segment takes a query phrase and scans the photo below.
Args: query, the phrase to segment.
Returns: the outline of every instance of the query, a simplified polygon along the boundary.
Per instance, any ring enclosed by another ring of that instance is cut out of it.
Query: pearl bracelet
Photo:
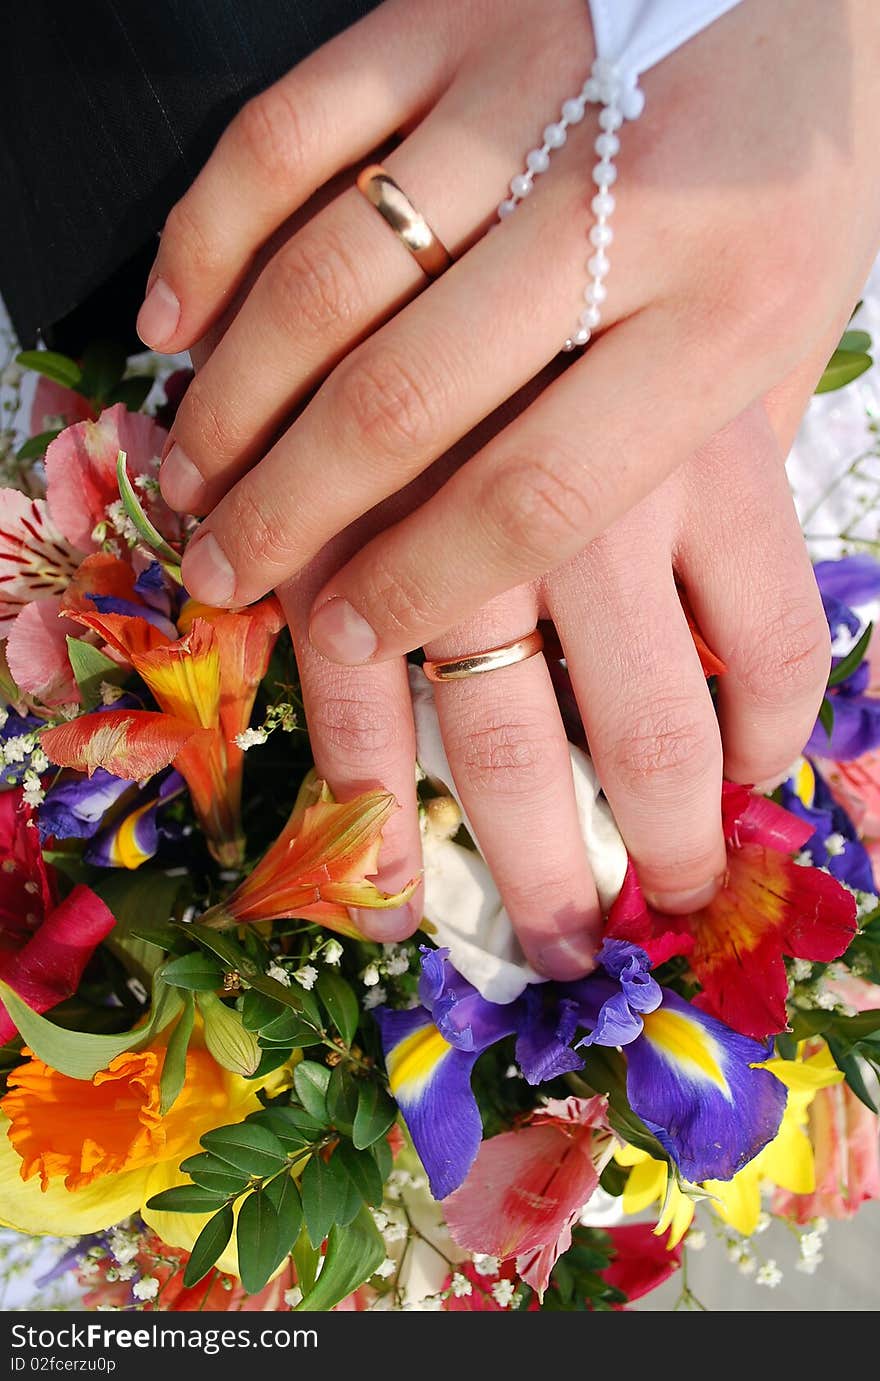
[[[564,146],[569,128],[583,120],[587,104],[597,104],[603,107],[599,114],[600,132],[593,147],[600,158],[592,170],[592,179],[598,188],[590,203],[594,218],[588,237],[593,250],[586,267],[590,278],[583,294],[587,306],[581,311],[576,329],[563,345],[565,352],[586,346],[601,320],[601,307],[607,296],[604,280],[609,272],[610,262],[606,252],[614,238],[610,220],[616,206],[610,189],[618,177],[614,159],[621,146],[617,132],[625,121],[638,119],[644,109],[645,99],[635,72],[624,72],[606,59],[597,59],[577,96],[563,102],[559,121],[545,126],[542,145],[526,154],[524,171],[511,179],[509,196],[498,207],[499,220],[508,217],[531,191],[536,177],[548,170],[553,151]]]

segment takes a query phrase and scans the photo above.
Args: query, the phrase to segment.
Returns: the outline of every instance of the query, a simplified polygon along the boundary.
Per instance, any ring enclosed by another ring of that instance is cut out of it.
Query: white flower
[[[158,1278],[150,1276],[144,1276],[133,1284],[132,1289],[133,1298],[139,1301],[147,1301],[155,1299],[158,1293],[159,1287],[159,1282]]]
[[[835,832],[828,835],[825,841],[825,848],[830,857],[836,857],[842,855],[845,851],[847,840],[839,833]]]
[[[283,1296],[284,1302],[289,1308],[293,1309],[302,1301],[303,1297],[302,1289],[299,1286],[295,1285],[285,1290]]]
[[[467,1277],[460,1273],[456,1272],[452,1277],[451,1282],[451,1289],[454,1296],[458,1298],[470,1296],[474,1290],[471,1282]]]
[[[738,1265],[738,1269],[739,1273],[745,1276],[749,1276],[755,1273],[757,1267],[757,1263],[755,1258],[749,1254],[745,1253],[740,1258]]]
[[[701,1230],[693,1230],[687,1234],[686,1244],[689,1249],[696,1251],[700,1251],[704,1249],[707,1242],[707,1238],[705,1232]]]
[[[371,1010],[385,1003],[387,999],[387,991],[383,986],[377,985],[368,990],[363,999],[363,1004],[364,1010]]]
[[[305,965],[293,973],[293,977],[305,990],[311,990],[314,986],[319,976],[318,971],[313,965]]]
[[[3,751],[6,763],[10,764],[23,762],[30,752],[33,746],[29,735],[16,735],[7,739],[3,745]]]
[[[395,1221],[389,1221],[383,1232],[384,1239],[389,1244],[402,1240],[407,1236],[408,1230],[406,1223]]]
[[[111,1232],[108,1242],[109,1251],[117,1263],[121,1265],[129,1264],[138,1254],[139,1244],[137,1237],[132,1234],[117,1229]]]
[[[379,1232],[384,1232],[389,1220],[387,1215],[382,1209],[370,1208],[369,1211]]]
[[[795,1268],[802,1273],[810,1276],[814,1275],[824,1258],[821,1253],[808,1259],[801,1259],[795,1263]]]
[[[375,962],[370,962],[360,976],[365,987],[374,987],[380,982],[380,975],[378,967]]]
[[[812,974],[812,962],[808,960],[798,958],[793,961],[791,965],[791,976],[795,982],[803,982],[809,980]]]
[[[756,1283],[771,1289],[776,1288],[781,1282],[783,1278],[782,1272],[774,1259],[769,1259],[759,1269],[756,1276]]]
[[[767,1231],[772,1221],[771,1216],[765,1211],[761,1211],[758,1217],[755,1229],[755,1234],[761,1234]]]
[[[45,793],[42,787],[39,776],[33,770],[27,770],[22,778],[23,792],[23,799],[26,804],[34,808],[38,807],[45,800]]]
[[[344,952],[343,947],[337,940],[331,939],[324,945],[322,956],[325,963],[329,965],[338,965]]]
[[[802,1257],[806,1260],[811,1260],[819,1256],[822,1252],[823,1242],[822,1234],[814,1230],[803,1234],[800,1239],[800,1252]]]
[[[376,1276],[383,1279],[388,1278],[395,1273],[397,1266],[394,1260],[390,1258],[386,1258],[377,1267],[373,1273]]]
[[[288,988],[291,983],[291,977],[288,971],[275,961],[271,962],[266,970],[267,975]]]
[[[515,1296],[515,1287],[513,1282],[508,1279],[500,1279],[492,1285],[491,1290],[492,1295],[498,1305],[502,1308],[506,1308],[510,1306]]]
[[[383,965],[386,975],[390,977],[397,977],[409,971],[409,955],[404,951],[392,954],[386,958]]]
[[[235,741],[237,745],[242,751],[246,752],[252,747],[264,744],[268,740],[268,735],[265,729],[261,728],[248,728],[235,736]]]
[[[499,1259],[495,1256],[478,1253],[474,1253],[472,1258],[475,1271],[480,1275],[497,1275],[499,1270],[500,1264]]]
[[[111,705],[115,703],[124,696],[125,692],[122,687],[106,681],[102,681],[99,688],[101,701],[102,705],[107,706]]]

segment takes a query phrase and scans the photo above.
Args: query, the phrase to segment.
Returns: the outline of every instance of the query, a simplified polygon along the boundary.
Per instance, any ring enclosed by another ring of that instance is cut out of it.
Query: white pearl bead
[[[611,159],[620,151],[620,140],[614,133],[608,132],[604,132],[596,138],[594,146],[596,152],[602,159]]]
[[[592,305],[600,305],[607,299],[607,290],[604,284],[599,280],[588,285],[585,295],[587,301]]]
[[[603,190],[592,199],[591,208],[594,214],[598,217],[608,217],[612,215],[616,205],[616,201],[614,197],[610,192]]]
[[[617,177],[617,170],[614,164],[603,161],[595,165],[593,172],[593,179],[595,183],[601,187],[606,187],[612,185],[615,181]]]
[[[592,244],[598,248],[606,247],[612,243],[614,237],[612,228],[606,224],[597,224],[592,227],[589,233],[589,238]]]
[[[587,266],[589,273],[596,278],[601,278],[607,275],[610,269],[610,262],[607,257],[600,251],[589,259]]]
[[[575,343],[573,339],[567,337],[562,347],[563,352],[570,353],[575,349]]]
[[[619,86],[616,82],[606,81],[602,81],[599,85],[599,97],[603,105],[610,106],[617,105],[620,92]]]
[[[622,116],[620,110],[613,106],[608,106],[599,113],[599,123],[603,130],[612,131],[619,129],[622,123]]]
[[[510,190],[514,197],[519,198],[527,196],[532,189],[532,178],[526,174],[518,174],[511,179],[510,186]]]
[[[645,103],[645,97],[643,91],[636,86],[633,90],[626,90],[622,92],[619,99],[620,109],[624,117],[629,120],[637,119],[643,111]]]
[[[596,79],[591,77],[584,84],[582,91],[585,101],[596,104],[599,100],[599,83]]]
[[[529,170],[535,174],[539,174],[544,172],[548,169],[550,161],[549,154],[546,149],[540,148],[536,148],[529,152],[526,158],[526,164]]]
[[[585,111],[583,101],[576,98],[565,100],[562,109],[562,115],[569,125],[573,125],[578,123],[583,119]]]
[[[597,58],[594,62],[592,69],[592,76],[600,82],[611,80],[619,80],[620,74],[618,67],[614,62],[606,58]]]
[[[577,346],[585,346],[589,341],[591,333],[587,328],[580,328],[575,334],[573,338],[574,344]]]
[[[516,207],[516,202],[510,198],[500,203],[497,213],[500,219],[504,219],[515,211]]]
[[[594,305],[590,305],[581,312],[579,319],[582,325],[588,328],[593,329],[600,324],[601,316],[598,306]],[[592,285],[589,285],[584,291],[585,300]]]
[[[543,136],[543,141],[549,148],[554,149],[560,148],[566,143],[567,135],[565,128],[560,124],[550,124],[544,129]]]

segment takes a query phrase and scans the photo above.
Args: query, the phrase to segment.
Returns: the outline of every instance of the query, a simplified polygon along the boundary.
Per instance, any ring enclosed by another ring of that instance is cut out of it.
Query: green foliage
[[[339,1032],[345,1044],[350,1045],[354,1038],[359,1023],[360,1013],[358,1001],[353,989],[340,974],[326,967],[320,974],[316,985],[318,996],[326,1009],[333,1024]]]
[[[225,1249],[232,1235],[234,1223],[234,1214],[231,1206],[226,1204],[216,1212],[201,1231],[194,1245],[184,1271],[184,1284],[189,1288],[196,1284],[208,1273]]]
[[[297,1311],[328,1311],[370,1278],[385,1256],[384,1243],[367,1209],[362,1207],[353,1219],[345,1227],[335,1226],[330,1231],[323,1268],[317,1280],[297,1307]]]
[[[627,1302],[627,1296],[617,1288],[608,1284],[599,1273],[609,1266],[614,1257],[613,1241],[608,1234],[600,1230],[576,1226],[573,1231],[571,1248],[555,1263],[541,1310],[553,1312],[607,1312]]]
[[[83,709],[90,710],[100,703],[102,681],[119,686],[129,677],[129,670],[108,657],[97,648],[69,634],[66,639],[68,656],[75,680],[81,693]]]
[[[186,1057],[194,1026],[195,1004],[191,993],[187,993],[184,998],[183,1011],[174,1028],[168,1042],[160,1080],[160,1115],[165,1116],[173,1105],[183,1088],[186,1074]]]
[[[117,456],[116,475],[120,497],[127,516],[134,526],[140,539],[150,548],[155,551],[167,573],[179,579],[178,571],[181,564],[181,558],[161,535],[148,517],[127,474],[126,461],[126,453],[120,449]]]
[[[880,1077],[880,1010],[871,1010],[847,1016],[837,1012],[812,1009],[796,1012],[792,1018],[792,1039],[797,1042],[814,1035],[821,1035],[825,1040],[834,1060],[852,1091],[872,1112],[880,1113],[880,1108],[865,1083],[862,1060]]]
[[[66,388],[78,391],[81,380],[81,370],[76,361],[58,352],[48,351],[29,350],[18,353],[15,362],[23,368],[31,370]]]
[[[214,991],[222,986],[223,978],[223,971],[216,959],[199,951],[190,951],[164,963],[161,971],[163,980],[171,986],[196,991]]]
[[[817,394],[834,391],[847,385],[869,369],[874,362],[870,353],[872,343],[870,335],[866,331],[849,328],[844,333],[837,348],[832,355],[815,390]]]
[[[29,460],[43,457],[52,441],[60,434],[60,428],[55,428],[32,436],[16,451],[17,460]]]
[[[839,685],[848,679],[861,664],[865,657],[870,643],[873,631],[873,624],[869,623],[858,640],[846,655],[830,672],[827,685],[831,688]]]

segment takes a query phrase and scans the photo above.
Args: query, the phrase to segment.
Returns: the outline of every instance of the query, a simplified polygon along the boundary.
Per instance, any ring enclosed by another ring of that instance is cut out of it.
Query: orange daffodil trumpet
[[[330,929],[355,938],[362,934],[352,919],[348,908],[385,909],[400,906],[414,893],[418,880],[414,878],[400,893],[389,895],[381,892],[367,879],[377,872],[382,830],[397,803],[391,794],[378,790],[367,792],[347,803],[336,803],[327,786],[312,773],[304,782],[285,829],[249,875],[223,903],[204,913],[201,924],[218,930],[245,923],[291,917],[314,920]]]
[[[274,643],[284,620],[274,596],[249,609],[231,612],[185,604],[181,615],[182,635],[175,639],[143,617],[71,609],[69,616],[98,635],[111,651],[129,663],[143,679],[160,707],[159,713],[134,708],[92,713],[43,733],[43,749],[52,762],[92,774],[98,766],[120,777],[142,781],[173,762],[189,787],[194,808],[213,855],[224,866],[238,866],[244,853],[241,820],[242,753],[235,738],[247,726],[259,683],[266,672]]]

